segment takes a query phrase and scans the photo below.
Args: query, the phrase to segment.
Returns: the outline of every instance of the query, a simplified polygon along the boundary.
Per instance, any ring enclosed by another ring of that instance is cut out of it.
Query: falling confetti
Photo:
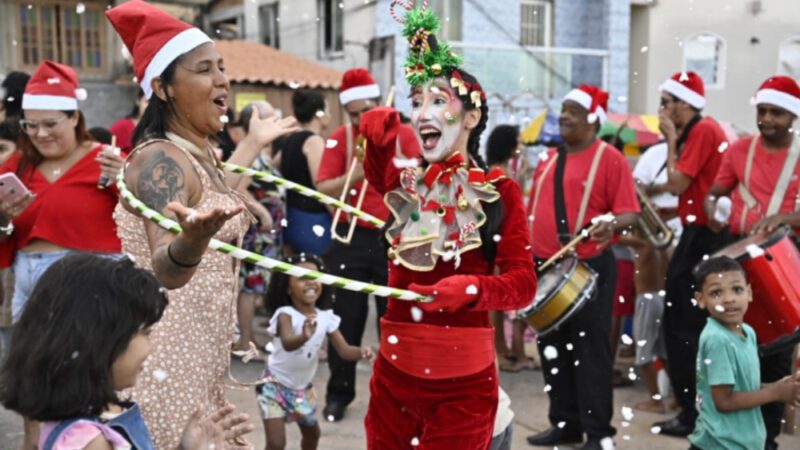
[[[686,221],[689,223],[693,223],[697,220],[697,216],[695,215],[691,215],[691,214],[686,216]]]
[[[613,440],[609,437],[604,437],[600,442],[601,448],[604,450],[614,450],[615,446]]]
[[[633,339],[628,335],[626,334],[622,334],[621,339],[624,345],[630,345],[633,343]]]
[[[718,148],[719,153],[723,153],[724,152],[728,149],[729,145],[730,144],[726,141],[725,141],[721,143]]]
[[[660,434],[661,432],[661,427],[657,426],[652,426],[650,430],[652,434]]]
[[[557,425],[559,429],[563,429],[565,427],[566,423],[565,421],[562,421],[557,424]]]
[[[415,158],[405,158],[393,157],[393,166],[399,169],[411,168],[415,168],[419,166],[419,161]]]
[[[158,382],[162,382],[166,380],[168,376],[167,372],[162,369],[155,369],[152,374],[154,379]]]
[[[416,437],[414,437],[411,441],[411,445],[414,446],[418,446],[420,442],[418,438]]]
[[[704,359],[704,364],[706,365],[710,365],[712,362],[713,361],[709,358],[705,358],[707,359]]]
[[[637,346],[641,348],[642,347],[644,347],[647,343],[649,341],[645,340],[638,340],[637,342]]]
[[[229,122],[229,119],[227,115],[221,115],[219,119],[221,123],[226,124],[230,123]]]
[[[471,284],[466,288],[466,294],[469,295],[475,295],[478,293],[478,289],[475,285]]]
[[[552,389],[551,385],[548,384],[544,386],[543,391],[546,393],[551,391]]]
[[[495,234],[493,237],[494,242],[499,242],[501,240],[501,236],[499,234]]]
[[[338,145],[338,141],[334,139],[327,139],[326,144],[326,148],[329,149],[335,148]]]
[[[312,230],[317,237],[322,237],[325,233],[325,228],[322,226],[317,224],[312,227]]]
[[[423,310],[415,306],[412,306],[410,310],[413,322],[419,322],[422,320],[423,314]]]
[[[557,358],[558,357],[558,353],[557,349],[553,346],[547,345],[549,346],[546,346],[543,352],[544,357],[548,360],[552,360]]]
[[[572,343],[568,343],[566,344],[566,348],[568,351],[572,351],[574,347]]]
[[[717,305],[714,307],[716,311],[721,313],[724,312],[725,312],[725,307],[721,305]]]
[[[642,46],[640,50],[641,53],[646,53],[649,49],[649,47],[647,46]]]
[[[552,375],[557,375],[559,373],[559,369],[555,367],[553,368],[552,368],[550,372],[551,372]]]
[[[387,338],[387,342],[391,344],[397,344],[399,341],[398,337],[395,335],[391,335]]]
[[[78,3],[76,6],[76,13],[79,14],[79,15],[84,13],[85,11],[85,5],[82,3]]]
[[[76,359],[78,358],[79,354],[78,350],[71,353],[71,359],[75,360]]]
[[[288,226],[288,220],[284,218],[280,220],[280,226],[284,228]]]

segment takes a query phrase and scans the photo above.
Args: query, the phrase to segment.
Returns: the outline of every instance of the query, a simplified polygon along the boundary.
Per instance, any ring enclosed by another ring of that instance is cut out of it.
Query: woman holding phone
[[[23,119],[19,121],[22,131],[17,152],[0,167],[3,183],[0,187],[0,267],[14,266],[15,286],[12,302],[12,320],[17,321],[38,278],[53,263],[72,250],[117,254],[121,248],[112,216],[118,197],[115,188],[98,189],[98,180],[101,175],[114,179],[121,166],[121,159],[91,140],[86,129],[84,117],[78,108],[78,99],[85,99],[86,93],[78,84],[77,74],[72,68],[50,61],[43,61],[26,86],[22,101]],[[36,449],[38,436],[38,424],[26,420],[24,449]]]

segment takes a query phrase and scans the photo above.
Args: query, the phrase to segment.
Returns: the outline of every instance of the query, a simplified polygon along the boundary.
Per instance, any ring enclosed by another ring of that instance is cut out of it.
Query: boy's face
[[[695,297],[701,307],[707,309],[712,317],[733,331],[740,332],[739,328],[742,323],[750,301],[752,301],[752,294],[750,286],[747,282],[744,275],[741,271],[729,271],[709,274],[706,278],[700,292],[695,292]]]

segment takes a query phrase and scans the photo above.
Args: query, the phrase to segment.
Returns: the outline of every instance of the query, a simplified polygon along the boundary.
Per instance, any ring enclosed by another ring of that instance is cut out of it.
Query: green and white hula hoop
[[[326,205],[333,206],[340,209],[344,212],[379,227],[383,227],[386,222],[335,198],[329,196],[307,187],[263,171],[258,171],[250,168],[227,163],[223,162],[222,165],[225,169],[235,173],[283,186],[287,189],[294,191],[300,194],[314,199]]]
[[[263,267],[269,270],[284,273],[298,278],[316,280],[323,284],[358,292],[410,301],[431,301],[427,297],[411,291],[372,284],[311,270],[266,257],[223,242],[212,238],[208,246],[215,250],[229,255],[237,259]],[[162,215],[158,212],[150,208],[134,196],[127,188],[124,182],[122,172],[117,179],[117,184],[121,197],[125,200],[143,216],[165,229],[175,234],[181,233],[182,229],[177,222]],[[255,175],[250,175],[246,170],[239,172],[245,174],[267,180],[267,176],[272,177],[267,181],[278,182],[278,178],[262,172]],[[288,186],[289,180],[284,180],[288,188],[295,189]],[[233,165],[234,170],[244,169]],[[322,197],[322,194],[311,191]],[[371,216],[367,215],[373,219],[380,220]]]

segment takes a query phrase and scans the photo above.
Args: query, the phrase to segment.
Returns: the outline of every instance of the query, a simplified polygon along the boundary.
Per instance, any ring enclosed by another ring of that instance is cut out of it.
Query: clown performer
[[[479,152],[479,140],[489,118],[485,94],[475,78],[460,68],[462,60],[435,37],[440,20],[424,7],[407,7],[403,31],[411,46],[406,66],[406,78],[412,88],[412,125],[419,140],[426,166],[423,171],[400,164],[393,158],[400,120],[398,111],[381,106],[362,116],[361,131],[368,141],[364,170],[368,182],[383,194],[392,215],[385,234],[389,244],[389,286],[409,289],[434,298],[430,302],[411,303],[389,300],[387,312],[381,320],[380,354],[374,365],[370,401],[365,424],[369,449],[488,449],[498,403],[498,384],[493,337],[488,311],[519,309],[530,305],[536,289],[536,278],[530,252],[522,195],[518,186],[498,171],[488,172]]]

